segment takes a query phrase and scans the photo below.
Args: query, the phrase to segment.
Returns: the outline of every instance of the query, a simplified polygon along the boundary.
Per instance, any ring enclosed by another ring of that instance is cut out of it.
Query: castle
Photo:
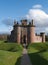
[[[36,35],[35,33],[35,29],[36,25],[35,27],[33,20],[31,22],[30,21],[28,25],[26,18],[25,20],[21,20],[21,24],[20,25],[17,21],[17,24],[15,20],[14,23],[13,30],[11,31],[11,35],[9,36],[8,41],[13,42],[20,43],[18,44],[23,43],[30,43],[41,42],[45,42],[45,33],[40,33],[40,35]]]

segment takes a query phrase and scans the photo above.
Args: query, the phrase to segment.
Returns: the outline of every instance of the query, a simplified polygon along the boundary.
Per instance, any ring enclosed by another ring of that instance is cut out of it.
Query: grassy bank
[[[30,44],[28,47],[28,53],[31,61],[33,65],[48,65],[48,43],[33,43],[35,44]]]
[[[22,46],[16,43],[5,43],[4,41],[0,41],[0,65],[20,65],[20,60],[22,52],[22,48],[23,50]]]

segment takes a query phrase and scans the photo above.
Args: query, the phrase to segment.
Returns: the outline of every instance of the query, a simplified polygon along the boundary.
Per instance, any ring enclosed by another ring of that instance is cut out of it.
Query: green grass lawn
[[[16,43],[5,43],[4,41],[0,41],[0,65],[20,65],[20,61],[22,53],[22,48],[23,50],[22,46]],[[29,44],[28,49],[28,54],[33,65],[48,65],[48,43],[31,43],[33,44]]]
[[[4,41],[0,41],[0,65],[20,65],[20,60],[22,52],[22,48],[23,49],[21,45],[14,43],[4,43]]]
[[[32,43],[34,44],[30,44],[28,47],[28,54],[33,65],[48,65],[48,43]]]

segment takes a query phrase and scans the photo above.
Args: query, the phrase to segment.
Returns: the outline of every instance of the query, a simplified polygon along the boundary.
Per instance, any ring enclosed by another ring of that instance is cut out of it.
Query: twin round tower
[[[14,21],[13,31],[12,29],[11,34],[8,38],[8,41],[13,42],[15,42],[19,44],[22,43],[28,43],[26,44],[30,43],[43,42],[45,42],[45,33],[40,33],[40,35],[36,35],[35,33],[35,29],[36,25],[35,27],[33,20],[31,22],[30,21],[28,25],[26,18],[25,20],[21,20],[21,24],[17,23],[19,22]]]

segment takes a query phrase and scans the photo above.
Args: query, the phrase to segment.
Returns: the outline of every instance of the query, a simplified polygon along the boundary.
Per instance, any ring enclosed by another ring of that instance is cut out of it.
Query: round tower
[[[42,37],[42,42],[45,42],[45,33],[40,33]]]
[[[21,41],[21,36],[20,38],[21,34],[21,28],[19,24],[17,24],[17,43],[20,43]]]
[[[35,41],[35,26],[33,20],[32,21],[30,25],[30,43],[34,43]]]

